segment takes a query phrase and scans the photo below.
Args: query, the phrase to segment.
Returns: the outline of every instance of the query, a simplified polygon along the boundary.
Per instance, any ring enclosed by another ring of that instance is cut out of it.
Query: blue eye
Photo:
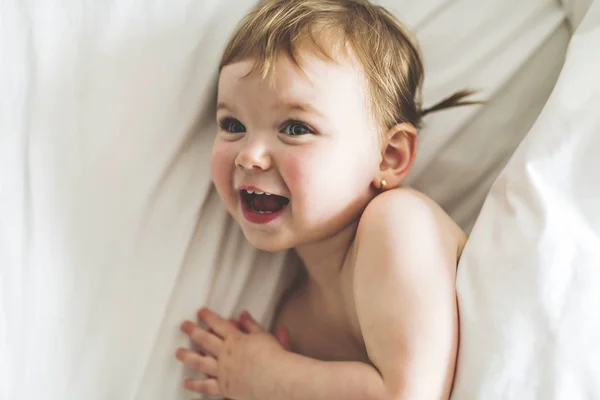
[[[223,118],[219,123],[220,127],[224,130],[231,133],[241,133],[246,131],[246,129],[244,125],[239,121],[233,118]]]
[[[288,121],[281,132],[291,136],[298,136],[315,133],[307,126],[303,123],[296,121]]]

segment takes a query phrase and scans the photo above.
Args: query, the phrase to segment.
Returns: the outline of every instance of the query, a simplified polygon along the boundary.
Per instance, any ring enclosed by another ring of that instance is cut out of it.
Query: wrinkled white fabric
[[[565,11],[569,22],[572,28],[572,31],[576,29],[583,18],[586,14],[593,0],[561,0],[562,7]]]
[[[184,372],[172,357],[176,347],[186,342],[178,330],[179,321],[192,317],[199,306],[208,305],[227,316],[246,307],[265,323],[269,321],[284,272],[284,256],[264,254],[251,249],[224,211],[209,183],[208,160],[214,127],[213,107],[216,67],[223,47],[236,22],[254,5],[254,0],[155,0],[149,1],[5,0],[0,3],[0,399],[25,400],[187,399],[180,387]],[[428,118],[417,167],[410,181],[440,201],[462,225],[469,228],[494,177],[528,129],[554,83],[569,35],[560,6],[551,0],[428,1],[383,0],[419,33],[426,63],[425,103],[430,104],[464,86],[478,87],[490,102],[487,106],[444,112]]]
[[[414,25],[424,53],[425,75],[423,95],[425,106],[429,106],[457,90],[469,88],[479,91],[475,98],[487,101],[487,105],[458,108],[432,114],[425,119],[415,168],[409,177],[408,183],[431,196],[468,232],[471,228],[491,185],[537,117],[553,87],[561,67],[570,34],[564,19],[564,11],[553,1],[437,1],[435,6],[428,9],[420,2],[387,0],[391,7],[401,13],[405,11],[410,15],[419,11],[422,16]]]
[[[205,303],[226,315],[246,306],[262,320],[267,319],[281,270],[282,256],[262,254],[248,247],[236,226],[230,222],[210,184],[208,159],[214,130],[213,120],[214,77],[221,50],[235,24],[254,3],[213,1],[2,2],[0,42],[0,305],[0,399],[160,399],[187,398],[181,387],[182,369],[173,358],[175,348],[186,343],[177,325]],[[249,300],[241,296],[249,289],[255,294]]]
[[[597,72],[600,68],[600,1],[596,0],[570,42],[566,63],[556,86],[541,115],[492,188],[465,249],[459,266],[458,287],[461,322],[461,344],[453,400],[533,399],[600,399],[600,314],[597,310],[600,299],[600,140],[600,82]]]

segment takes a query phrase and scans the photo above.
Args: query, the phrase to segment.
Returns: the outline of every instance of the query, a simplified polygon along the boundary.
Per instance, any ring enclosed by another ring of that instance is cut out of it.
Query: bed
[[[254,0],[175,0],[86,2],[35,0],[28,2],[4,1],[0,6],[0,399],[26,400],[42,397],[53,400],[187,399],[180,385],[186,372],[174,361],[173,350],[186,342],[177,325],[204,304],[227,316],[247,308],[265,325],[271,319],[275,302],[290,277],[292,260],[285,254],[268,254],[252,249],[222,208],[209,180],[207,161],[215,125],[213,116],[216,70],[221,51],[236,22],[254,5]],[[558,230],[541,230],[549,219],[541,193],[530,180],[515,178],[530,170],[527,156],[544,159],[541,175],[554,171],[552,161],[572,160],[540,150],[552,145],[542,139],[552,111],[569,121],[570,103],[559,101],[561,95],[574,96],[567,83],[555,89],[573,31],[587,12],[588,1],[448,0],[381,0],[418,33],[426,65],[424,100],[427,105],[462,87],[474,87],[489,104],[439,113],[427,118],[421,136],[421,152],[409,183],[436,199],[465,230],[472,233],[459,269],[458,289],[463,339],[454,399],[535,399],[600,397],[592,356],[599,355],[591,339],[600,325],[589,307],[597,298],[598,278],[590,272],[600,225],[592,206],[600,194],[597,184],[584,193],[587,200],[574,229],[585,230],[585,251],[561,253],[556,265],[582,265],[585,299],[570,295],[578,286],[561,287],[560,296],[546,293],[557,285],[534,285],[545,273],[539,252],[552,250]],[[578,332],[556,329],[561,318],[526,321],[525,317],[551,315],[552,304],[573,315],[574,327],[589,328],[572,347],[564,335]],[[557,344],[562,352],[591,350],[585,358],[555,353],[548,346],[523,355],[517,345],[525,332],[528,336],[522,347]],[[598,1],[581,26],[586,28],[578,43],[597,38]],[[574,190],[597,178],[597,160],[576,171],[588,171],[588,179],[568,187]],[[553,182],[569,183],[570,169]],[[577,142],[600,149],[597,139]],[[571,367],[560,380],[560,361]],[[597,61],[598,49],[583,46]],[[521,281],[523,293],[508,291]],[[539,116],[553,90],[552,104]],[[516,216],[530,221],[529,225],[516,224]],[[506,166],[525,136],[529,138]],[[598,87],[589,97],[598,104]],[[513,314],[522,305],[530,314]],[[528,249],[521,257],[517,244]],[[571,76],[583,71],[571,66]],[[561,299],[573,299],[569,309]],[[526,291],[526,282],[539,290]],[[511,328],[498,328],[505,319]],[[581,90],[594,90],[580,83]]]

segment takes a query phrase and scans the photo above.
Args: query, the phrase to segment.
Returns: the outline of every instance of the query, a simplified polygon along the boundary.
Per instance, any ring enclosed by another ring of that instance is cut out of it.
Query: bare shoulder
[[[466,242],[467,238],[462,230],[436,202],[424,194],[416,190],[408,188],[397,188],[380,194],[371,201],[363,213],[359,225],[357,233],[357,245],[375,243],[382,245],[386,242],[391,241],[395,248],[402,248],[404,244],[414,244],[412,239],[420,241],[417,248],[425,251],[428,243],[432,246],[440,246],[447,251],[455,252],[458,259]]]
[[[369,358],[385,380],[404,389],[406,398],[448,398],[454,371],[458,339],[458,311],[456,297],[456,267],[466,238],[463,232],[433,200],[415,190],[407,189],[393,189],[379,195],[369,203],[360,220],[355,243],[355,254],[352,280],[356,314]]]

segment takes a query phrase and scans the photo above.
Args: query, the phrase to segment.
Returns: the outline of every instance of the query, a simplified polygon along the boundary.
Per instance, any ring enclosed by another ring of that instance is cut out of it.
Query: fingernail
[[[197,313],[198,318],[201,319],[202,319],[204,315],[208,312],[208,309],[204,307],[200,309]]]
[[[185,320],[181,325],[180,328],[184,333],[190,333],[193,328],[194,324],[190,321]]]
[[[175,356],[179,361],[183,356],[184,350],[185,349],[180,348],[176,351]]]

